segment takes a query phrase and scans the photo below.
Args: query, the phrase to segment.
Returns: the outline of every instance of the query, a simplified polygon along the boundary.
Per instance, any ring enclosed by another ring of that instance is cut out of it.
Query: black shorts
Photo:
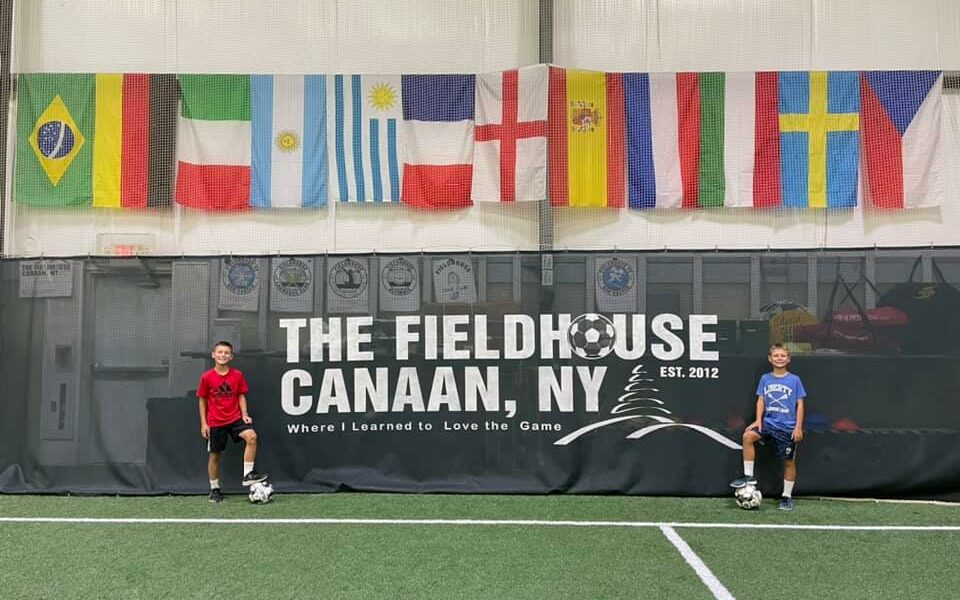
[[[222,452],[226,449],[228,437],[232,439],[235,443],[243,441],[239,434],[244,431],[253,429],[253,425],[245,423],[241,418],[229,424],[216,427],[211,427],[209,431],[209,437],[207,441],[207,448],[208,452]]]
[[[758,441],[761,445],[772,444],[778,457],[784,460],[795,460],[799,444],[792,439],[792,432],[769,429],[760,431],[755,427],[751,429],[758,432],[762,438]]]

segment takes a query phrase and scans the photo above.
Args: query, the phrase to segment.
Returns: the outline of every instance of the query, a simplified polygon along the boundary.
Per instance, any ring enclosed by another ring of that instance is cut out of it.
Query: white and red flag
[[[547,117],[548,71],[546,64],[517,69],[478,75],[476,80],[475,141],[471,197],[474,202],[500,202],[533,201],[544,199],[546,195]]]

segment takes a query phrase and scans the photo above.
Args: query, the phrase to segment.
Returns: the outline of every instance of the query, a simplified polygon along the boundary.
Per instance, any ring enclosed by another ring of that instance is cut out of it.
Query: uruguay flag
[[[401,198],[403,202],[424,209],[459,208],[471,205],[472,168],[474,143],[475,109],[475,75],[403,75],[402,80],[402,95],[405,143]]]
[[[936,205],[941,202],[942,188],[937,180],[940,176],[937,155],[941,107],[942,73],[938,71],[866,71],[861,74],[862,113],[866,179],[865,193],[874,207],[886,209]]]
[[[397,75],[334,75],[327,117],[332,127],[330,150],[335,165],[334,197],[342,202],[399,202],[401,194],[401,177],[399,151],[403,144],[400,126],[402,119],[401,94],[401,78]]]
[[[291,208],[324,206],[328,200],[327,175],[326,76],[288,76],[256,75],[250,77],[251,91],[251,154],[252,164],[250,205],[257,208],[272,207]]]

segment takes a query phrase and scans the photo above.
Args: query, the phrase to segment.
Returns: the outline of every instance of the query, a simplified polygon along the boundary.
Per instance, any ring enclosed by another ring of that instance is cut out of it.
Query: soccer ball
[[[264,504],[270,501],[274,492],[272,485],[267,481],[254,483],[250,487],[248,497],[251,503],[258,504]]]
[[[735,490],[735,500],[738,507],[747,510],[751,510],[759,508],[762,500],[762,493],[754,486],[748,485]]]
[[[615,327],[609,319],[601,315],[593,313],[587,313],[578,316],[572,321],[568,331],[568,339],[573,353],[580,357],[590,360],[600,359],[608,355],[612,350],[616,335]]]

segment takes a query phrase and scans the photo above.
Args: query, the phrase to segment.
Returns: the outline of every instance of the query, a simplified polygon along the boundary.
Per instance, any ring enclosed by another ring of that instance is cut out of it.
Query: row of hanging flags
[[[14,201],[30,205],[130,208],[168,208],[172,197],[182,206],[211,211],[237,211],[267,207],[316,208],[333,201],[356,203],[403,203],[422,209],[459,208],[482,202],[550,201],[554,206],[648,209],[727,207],[849,208],[860,204],[892,209],[940,203],[942,188],[937,166],[943,73],[936,71],[697,73],[605,73],[538,65],[495,73],[447,75],[255,75],[21,74],[19,78]]]

